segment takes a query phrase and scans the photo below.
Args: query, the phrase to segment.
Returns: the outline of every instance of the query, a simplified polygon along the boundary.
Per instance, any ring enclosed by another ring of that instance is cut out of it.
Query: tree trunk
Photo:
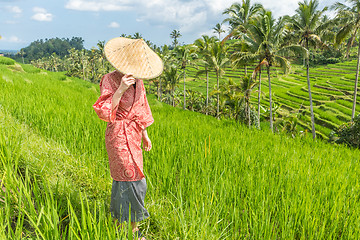
[[[161,101],[161,96],[162,92],[161,85],[161,78],[159,78],[159,82],[158,95],[158,100]]]
[[[307,56],[306,60],[307,76],[307,81],[309,97],[310,105],[312,127],[312,131],[313,139],[317,138],[316,137],[315,126],[314,118],[313,105],[312,99],[311,88],[309,74],[309,57]]]
[[[259,75],[259,81],[258,96],[258,127],[260,130],[260,109],[261,93],[261,70],[260,68]]]
[[[268,81],[269,85],[269,96],[270,112],[270,128],[273,133],[273,123],[272,108],[272,99],[271,86],[270,71],[270,66],[267,66]]]
[[[209,95],[209,87],[208,89],[209,85],[209,78],[208,69],[209,68],[205,67],[206,75],[206,115],[208,115],[208,111]]]
[[[82,68],[83,76],[83,80],[87,80],[85,78],[85,63],[83,55],[82,57]]]
[[[350,54],[350,50],[353,45],[353,41],[354,42],[357,30],[357,27],[354,32],[354,34],[352,34],[348,42],[347,47],[346,53],[345,56],[347,59],[348,60],[349,60]]]
[[[174,87],[172,90],[172,106],[175,107],[174,93]]]
[[[183,108],[185,111],[186,107],[186,93],[185,82],[186,74],[185,76],[186,72],[185,74],[185,68],[183,73],[184,77],[183,81],[184,85],[184,93],[183,91],[184,97],[184,103]]]
[[[355,80],[354,94],[353,105],[352,112],[352,116],[351,120],[353,121],[355,116],[356,108],[356,102],[357,92],[358,82],[360,62],[360,44],[359,42],[358,51],[357,68]]]
[[[217,117],[219,120],[219,75],[217,72],[216,76],[217,74],[217,92],[218,90],[217,97]]]
[[[247,95],[248,95],[246,99],[247,103],[247,107],[248,121],[248,126],[250,129],[251,125],[251,121],[250,106],[250,93],[247,93]]]

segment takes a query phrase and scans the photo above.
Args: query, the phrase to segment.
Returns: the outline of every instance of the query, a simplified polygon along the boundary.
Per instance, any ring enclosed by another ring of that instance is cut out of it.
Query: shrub
[[[1,57],[0,55],[0,64],[7,65],[14,65],[15,63],[16,62],[12,59],[5,57]]]
[[[319,52],[315,52],[311,51],[310,54],[310,64],[311,66],[322,65],[333,64],[338,63],[340,62],[340,58],[335,53],[332,57],[330,54],[326,54]]]
[[[330,134],[330,139],[335,142],[338,143],[345,144],[352,147],[360,148],[360,114],[356,117],[355,117],[353,122],[348,122],[350,123],[343,124],[335,131]]]

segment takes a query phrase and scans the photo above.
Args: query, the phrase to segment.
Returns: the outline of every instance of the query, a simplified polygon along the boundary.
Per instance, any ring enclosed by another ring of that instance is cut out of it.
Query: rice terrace
[[[146,129],[152,142],[152,150],[143,152],[147,189],[145,204],[150,216],[138,225],[146,239],[330,239],[360,239],[360,102],[357,83],[359,75],[360,47],[359,41],[360,15],[360,0],[349,0],[324,4],[321,0],[297,1],[293,15],[278,16],[257,1],[243,0],[224,6],[220,14],[223,18],[211,31],[215,35],[204,34],[192,42],[182,43],[183,32],[175,28],[164,36],[173,42],[159,46],[152,42],[151,35],[144,37],[138,31],[131,35],[118,32],[117,37],[144,40],[163,61],[164,69],[161,75],[151,80],[144,80],[148,100],[155,122]],[[102,76],[115,70],[104,55],[105,41],[99,39],[95,46],[86,50],[82,37],[50,38],[33,41],[15,53],[6,52],[0,58],[0,239],[139,239],[133,236],[131,223],[118,227],[109,211],[112,185],[105,139],[106,122],[100,120],[92,107],[101,94],[99,86]],[[4,38],[0,44],[10,39],[1,31]],[[73,6],[69,0],[66,8]],[[23,12],[12,8],[19,15]]]

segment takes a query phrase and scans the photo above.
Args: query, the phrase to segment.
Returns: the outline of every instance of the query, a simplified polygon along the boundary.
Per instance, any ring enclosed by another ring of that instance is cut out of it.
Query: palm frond
[[[336,36],[336,40],[335,42],[336,44],[334,45],[339,45],[351,32],[353,28],[354,27],[350,24],[346,24],[348,25],[343,26],[339,31]]]
[[[276,56],[275,54],[274,59],[277,65],[279,65],[283,70],[286,75],[290,70],[291,66],[290,64],[290,61],[289,61],[284,57],[277,55]]]
[[[253,62],[258,61],[259,57],[260,57],[259,54],[256,54],[244,52],[237,52],[232,55],[231,54],[230,60],[231,58],[234,67],[238,67],[242,66],[246,64],[247,65]]]
[[[290,45],[282,48],[277,51],[277,54],[286,55],[290,52],[301,55],[303,57],[307,56],[308,54],[308,50],[305,48],[299,45]]]
[[[339,11],[340,10],[344,10],[348,8],[349,7],[344,4],[339,2],[337,2],[331,6],[330,9],[333,10]]]
[[[268,67],[269,65],[269,61],[268,63],[267,59],[263,59],[255,68],[252,74],[252,78],[255,79],[256,79],[257,73],[261,71],[261,67],[264,65]]]

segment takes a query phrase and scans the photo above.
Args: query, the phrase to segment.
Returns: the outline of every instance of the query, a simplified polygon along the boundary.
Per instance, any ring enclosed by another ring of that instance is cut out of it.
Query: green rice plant
[[[353,105],[352,100],[348,99],[350,100],[336,100],[336,103],[339,104],[339,105],[349,109],[353,109],[352,108]],[[358,103],[356,106],[356,112],[360,112],[360,106]]]
[[[348,87],[347,89],[350,90],[354,87],[353,84],[353,82],[348,80],[344,78],[340,79],[341,78],[332,78],[327,81],[330,84],[335,84],[333,85]]]
[[[289,93],[291,93],[295,95],[302,96],[300,97],[308,98],[309,96],[309,94],[307,90],[302,88],[291,88],[289,91]],[[322,95],[318,95],[313,92],[312,96],[314,100],[324,101],[328,101],[329,99],[329,97]]]
[[[333,97],[336,96],[340,96],[347,97],[347,96],[344,92],[340,91],[336,91],[334,88],[334,91],[329,91],[331,90],[320,88],[322,87],[318,85],[314,85],[314,88],[312,90],[313,93],[316,93],[320,95],[324,95],[329,97],[329,99],[332,95]],[[302,89],[303,91],[307,91],[307,89],[303,88]]]
[[[358,174],[360,174],[359,151],[305,137],[293,138],[283,135],[273,134],[267,130],[250,129],[231,120],[218,120],[212,117],[178,109],[156,101],[155,96],[148,96],[155,122],[148,130],[153,146],[151,152],[144,152],[144,166],[148,187],[146,204],[151,216],[140,226],[150,239],[352,239],[356,239],[359,234],[360,214]],[[98,86],[73,78],[63,80],[62,73],[29,73],[12,72],[0,64],[0,74],[8,76],[12,83],[0,78],[0,103],[7,120],[1,125],[0,138],[0,156],[15,156],[5,160],[0,170],[1,178],[11,193],[5,200],[6,207],[0,210],[1,227],[0,236],[9,236],[15,239],[25,238],[76,239],[125,239],[125,231],[117,231],[108,211],[111,181],[108,168],[104,139],[106,123],[100,121],[91,108],[99,95]],[[306,101],[283,93],[288,89],[282,89],[279,94],[290,102],[301,104]],[[329,127],[322,127],[321,123],[334,124],[315,115],[322,121],[318,123],[319,134],[329,131]],[[300,122],[306,127],[309,117],[306,113]],[[39,140],[32,145],[36,136]]]
[[[343,122],[338,119],[335,115],[336,114],[329,112],[331,111],[326,110],[318,109],[320,108],[315,108],[314,111],[315,112],[320,116],[317,116],[323,120],[327,120],[332,123],[336,126],[342,124]]]
[[[13,59],[1,56],[0,57],[0,64],[5,65],[14,65],[15,63],[15,61]]]
[[[29,64],[21,64],[22,67],[25,72],[30,73],[40,73],[41,71],[40,69],[36,68],[33,66]]]
[[[74,199],[70,197],[69,192],[62,194],[61,188],[65,187],[59,182],[52,186],[45,175],[33,175],[25,165],[22,148],[26,139],[20,134],[12,128],[5,128],[1,124],[0,131],[0,177],[1,181],[0,206],[0,233],[1,239],[26,239],[35,237],[37,239],[113,239],[117,237],[123,239],[126,233],[122,230],[117,230],[108,212],[107,204],[104,204],[103,200],[90,205],[87,199],[79,201],[82,197],[81,192],[78,192],[79,197],[78,201],[73,202]],[[81,220],[81,225],[75,224]]]
[[[340,106],[342,105],[337,104],[334,102],[330,102],[326,103],[326,106],[328,106],[339,111],[340,113],[341,111],[344,115],[348,116],[348,117],[350,121],[352,111],[351,109],[344,107]]]

